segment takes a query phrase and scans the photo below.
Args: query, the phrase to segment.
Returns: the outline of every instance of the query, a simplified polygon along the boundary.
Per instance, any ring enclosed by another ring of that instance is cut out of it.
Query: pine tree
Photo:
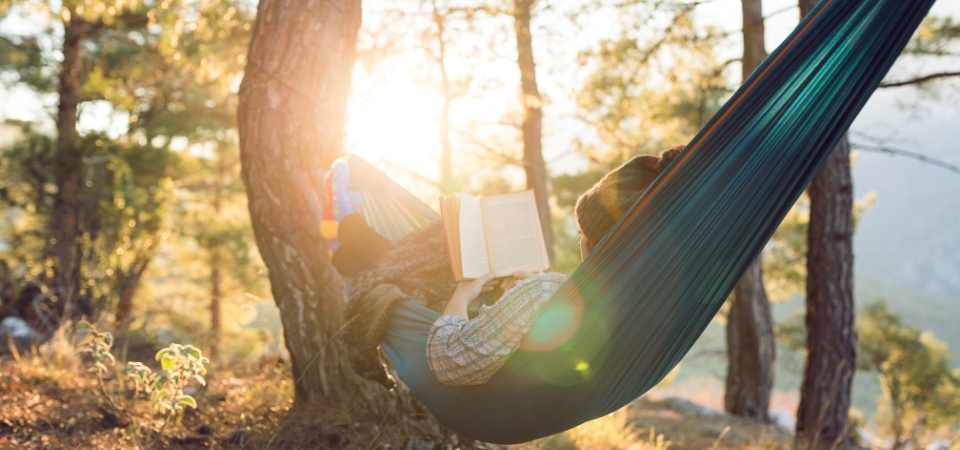
[[[736,286],[727,319],[726,336],[728,351],[728,366],[724,402],[724,409],[734,415],[767,420],[770,397],[773,384],[773,368],[775,349],[772,318],[764,281],[761,256],[757,258]],[[764,21],[761,0],[743,0],[743,38],[742,79],[746,80],[767,56],[764,44]]]

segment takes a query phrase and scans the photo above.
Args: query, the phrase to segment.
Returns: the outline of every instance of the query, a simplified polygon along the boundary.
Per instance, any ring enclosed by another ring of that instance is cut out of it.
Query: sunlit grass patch
[[[654,428],[644,429],[635,426],[629,419],[628,408],[623,408],[615,412],[581,425],[565,432],[528,443],[515,446],[516,449],[583,450],[603,449],[660,450],[669,448],[671,443],[663,434],[657,433]]]

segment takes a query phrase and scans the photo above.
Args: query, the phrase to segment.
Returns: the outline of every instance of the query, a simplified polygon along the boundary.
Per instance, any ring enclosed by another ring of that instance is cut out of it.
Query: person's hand
[[[500,284],[501,291],[506,291],[514,287],[517,281],[524,279],[534,274],[524,271],[514,272],[511,276],[504,278]]]
[[[479,296],[483,292],[488,292],[493,290],[497,283],[492,272],[472,280],[459,282],[457,287],[453,295],[447,305],[443,313],[445,315],[458,315],[467,318],[467,305]]]
[[[488,273],[472,280],[466,280],[459,282],[455,292],[454,292],[452,301],[455,299],[468,303],[477,298],[483,292],[491,292],[496,284],[493,273]]]

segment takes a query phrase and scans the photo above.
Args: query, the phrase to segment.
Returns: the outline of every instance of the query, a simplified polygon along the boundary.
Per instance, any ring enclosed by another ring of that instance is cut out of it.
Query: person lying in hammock
[[[554,272],[534,274],[520,272],[501,280],[495,280],[492,274],[454,284],[441,228],[428,227],[392,243],[371,229],[359,214],[350,214],[339,224],[340,247],[333,254],[333,263],[342,274],[355,277],[344,318],[348,325],[345,337],[348,347],[364,349],[351,355],[351,361],[358,372],[389,387],[393,385],[371,348],[375,348],[386,329],[392,308],[400,301],[414,299],[443,312],[431,327],[426,349],[429,365],[440,383],[458,386],[478,385],[488,382],[516,350],[543,306],[570,276]],[[574,210],[581,235],[579,247],[584,259],[684,147],[679,145],[663,153],[662,157],[646,155],[636,157],[606,175],[595,185],[579,197]],[[504,294],[494,300],[490,295],[498,285]],[[471,305],[481,304],[475,314],[471,314]]]

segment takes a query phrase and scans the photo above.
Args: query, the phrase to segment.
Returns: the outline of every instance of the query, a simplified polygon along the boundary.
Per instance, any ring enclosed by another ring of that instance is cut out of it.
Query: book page
[[[463,277],[469,279],[476,278],[490,272],[490,267],[487,248],[484,233],[484,225],[479,198],[461,193],[460,199],[459,234]]]
[[[534,196],[532,191],[524,191],[518,193],[494,196],[483,199],[483,213],[491,270],[498,276],[506,276],[518,271],[535,271],[548,269],[549,265]]]
[[[451,270],[456,280],[462,280],[462,259],[460,255],[459,222],[459,196],[454,194],[439,197],[440,209],[446,242],[446,246],[451,266]]]

